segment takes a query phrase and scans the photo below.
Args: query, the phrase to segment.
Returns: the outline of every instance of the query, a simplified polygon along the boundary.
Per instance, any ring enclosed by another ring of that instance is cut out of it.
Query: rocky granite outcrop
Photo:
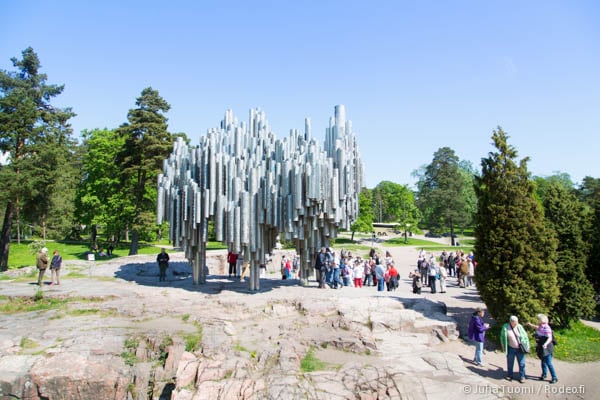
[[[0,398],[37,399],[169,399],[173,400],[232,399],[432,399],[443,393],[445,398],[465,398],[461,386],[484,379],[471,373],[456,355],[434,350],[439,343],[458,339],[456,323],[446,315],[444,304],[416,297],[404,298],[372,289],[319,290],[313,287],[302,287],[294,281],[263,280],[260,293],[248,293],[245,283],[214,276],[202,287],[192,286],[184,260],[172,259],[179,273],[171,275],[168,283],[159,283],[152,259],[141,256],[130,258],[128,263],[95,265],[90,277],[69,280],[67,271],[60,287],[45,288],[45,298],[64,300],[62,305],[31,311],[12,312],[3,315],[0,333]],[[0,281],[1,302],[7,304],[16,298],[29,299],[33,291],[28,281]],[[477,398],[496,397],[492,394],[477,394]],[[122,279],[106,279],[112,275]]]

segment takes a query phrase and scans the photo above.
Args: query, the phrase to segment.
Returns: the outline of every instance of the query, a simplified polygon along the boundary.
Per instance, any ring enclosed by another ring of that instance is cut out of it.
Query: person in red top
[[[388,275],[389,273],[389,278],[388,291],[394,291],[397,289],[398,285],[399,274],[397,270],[393,264],[389,264]]]
[[[228,253],[227,260],[228,264],[229,262],[229,277],[234,276],[234,278],[237,274],[237,264],[238,254],[237,254],[230,251]]]

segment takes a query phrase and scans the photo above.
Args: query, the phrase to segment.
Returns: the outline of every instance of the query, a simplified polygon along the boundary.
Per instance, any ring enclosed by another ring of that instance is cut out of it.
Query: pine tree
[[[534,185],[527,170],[527,157],[516,164],[517,151],[507,143],[508,135],[499,127],[493,133],[492,138],[497,151],[482,160],[482,175],[476,178],[476,192],[478,203],[475,232],[476,241],[475,254],[478,264],[475,277],[478,289],[492,316],[501,321],[506,321],[510,315],[517,315],[521,320],[535,321],[535,314],[542,312],[547,314],[558,300],[557,275],[553,257],[556,247],[556,242],[551,231],[545,226],[542,208],[534,198]]]
[[[6,199],[6,206],[0,238],[0,270],[7,269],[13,219],[19,221],[19,214],[22,207],[38,210],[36,213],[44,226],[51,201],[56,164],[46,162],[51,160],[51,147],[59,145],[72,133],[67,121],[75,115],[70,108],[61,109],[52,106],[49,101],[62,93],[64,86],[46,84],[47,76],[39,72],[41,66],[37,55],[30,46],[22,52],[22,59],[11,58],[12,62],[17,71],[11,72],[0,70],[0,152],[6,152],[9,156],[9,164],[1,169],[0,183]],[[42,167],[44,174],[39,174]]]
[[[440,232],[450,228],[452,245],[454,245],[454,227],[465,225],[470,216],[468,212],[465,186],[466,182],[459,168],[459,160],[454,151],[448,147],[444,147],[435,152],[431,164],[426,166],[424,175],[418,185],[419,189],[417,203],[423,215],[427,226]]]
[[[162,170],[163,161],[168,157],[173,145],[173,135],[167,131],[167,119],[164,114],[170,109],[170,105],[159,95],[158,91],[148,87],[143,90],[140,97],[136,101],[137,108],[129,110],[128,121],[116,130],[125,140],[124,147],[117,157],[117,163],[120,168],[121,185],[130,205],[127,209],[131,211],[123,216],[132,231],[132,240],[129,255],[137,254],[140,234],[147,235],[156,225],[156,180],[158,175]]]
[[[551,316],[554,321],[563,326],[567,326],[570,322],[583,318],[593,317],[595,310],[593,289],[585,274],[586,260],[586,246],[582,238],[581,221],[583,208],[573,192],[554,183],[545,188],[544,212],[548,222],[556,233],[558,241],[558,245],[555,258],[558,276],[558,285],[560,292],[560,300],[554,305]]]

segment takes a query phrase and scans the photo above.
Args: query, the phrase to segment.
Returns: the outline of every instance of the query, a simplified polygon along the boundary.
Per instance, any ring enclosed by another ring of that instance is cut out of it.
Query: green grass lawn
[[[47,241],[46,244],[50,257],[54,250],[58,250],[64,260],[87,260],[87,256],[90,251],[90,247],[89,242],[61,242]],[[36,254],[32,253],[29,246],[32,241],[23,241],[19,244],[15,243],[11,243],[10,247],[8,263],[10,269],[15,269],[35,265]],[[140,243],[138,254],[158,254],[163,246],[169,245],[164,241],[158,244]],[[96,253],[96,261],[108,260],[114,258],[127,256],[129,252],[129,244],[122,243],[116,246],[111,257],[99,257]],[[217,242],[207,242],[207,250],[213,250],[226,249],[227,247]]]
[[[431,241],[422,239],[418,239],[409,237],[408,239],[408,243],[405,243],[404,237],[398,237],[393,239],[385,240],[383,245],[390,246],[416,246],[420,247],[429,246],[433,247],[440,248],[448,247],[448,245],[440,244],[436,242]]]
[[[555,358],[566,361],[581,362],[597,361],[600,360],[600,331],[586,325],[579,321],[572,324],[569,328],[563,329],[558,329],[554,332],[557,342],[554,354]]]
[[[600,331],[586,325],[579,321],[572,324],[569,328],[555,329],[554,332],[557,342],[555,349],[554,357],[561,360],[571,362],[588,362],[600,360]],[[500,342],[499,337],[502,324],[497,324],[486,332],[486,339],[496,344],[497,348],[500,349]],[[532,334],[530,334],[531,352],[528,356],[537,358],[535,351],[535,341]]]

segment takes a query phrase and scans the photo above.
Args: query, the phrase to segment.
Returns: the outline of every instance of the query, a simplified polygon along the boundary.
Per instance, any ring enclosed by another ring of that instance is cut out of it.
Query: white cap
[[[49,250],[45,247],[44,246],[41,250],[42,253],[47,253],[48,251]]]

